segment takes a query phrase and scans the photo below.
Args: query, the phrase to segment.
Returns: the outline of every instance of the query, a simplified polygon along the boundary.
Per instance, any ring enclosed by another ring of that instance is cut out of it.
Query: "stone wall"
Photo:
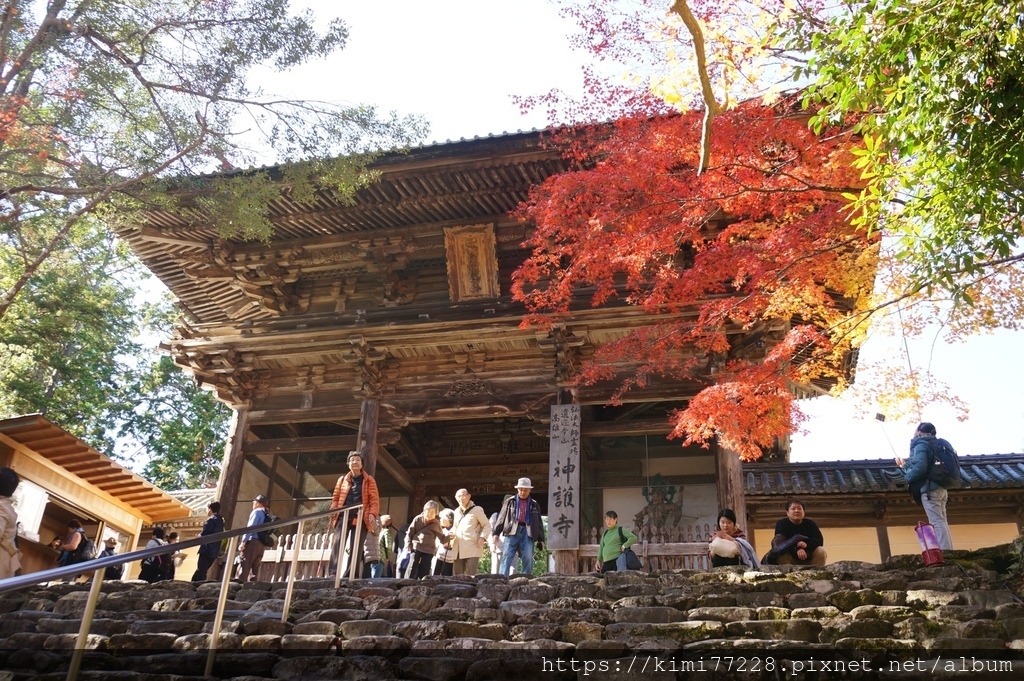
[[[633,572],[572,576],[431,578],[424,580],[365,580],[344,584],[337,590],[326,579],[297,582],[292,612],[281,622],[284,588],[270,583],[232,584],[214,674],[216,678],[261,679],[411,679],[483,681],[493,679],[626,679],[641,674],[656,679],[683,679],[698,671],[717,679],[833,678],[836,664],[851,678],[935,678],[934,671],[964,674],[985,670],[1007,680],[1024,670],[1024,608],[1008,587],[1004,573],[1016,557],[1007,547],[984,555],[956,552],[957,562],[925,569],[918,556],[899,556],[883,565],[845,561],[814,569],[771,567],[760,573],[726,567],[707,572]],[[105,582],[83,664],[82,679],[189,679],[203,674],[219,584]],[[87,585],[56,584],[38,587],[0,598],[0,666],[14,679],[64,679],[87,595]],[[944,660],[967,666],[952,670],[933,665]]]

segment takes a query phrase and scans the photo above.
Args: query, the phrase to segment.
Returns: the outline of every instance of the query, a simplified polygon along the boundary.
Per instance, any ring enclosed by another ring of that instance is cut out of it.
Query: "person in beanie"
[[[939,546],[943,550],[952,550],[953,544],[947,518],[948,491],[930,478],[930,462],[934,454],[937,432],[934,424],[923,422],[918,425],[910,444],[910,458],[906,461],[900,458],[896,459],[908,484],[912,489],[914,500],[919,499],[928,519],[929,523],[933,525]]]

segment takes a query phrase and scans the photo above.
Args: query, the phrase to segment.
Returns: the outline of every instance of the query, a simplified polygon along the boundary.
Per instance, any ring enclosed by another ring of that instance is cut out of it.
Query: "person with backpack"
[[[123,575],[124,565],[108,566],[104,571],[104,580],[121,580]],[[117,539],[113,537],[109,537],[104,540],[104,550],[98,555],[99,559],[116,555],[115,549],[117,544]]]
[[[67,524],[68,533],[59,545],[55,547],[61,552],[57,560],[58,566],[62,567],[81,563],[92,560],[96,557],[95,543],[87,537],[80,521],[73,517]],[[76,575],[67,579],[72,582],[82,575]]]
[[[606,529],[601,537],[599,549],[599,561],[601,565],[601,573],[627,570],[627,551],[637,540],[637,536],[632,532],[617,525],[617,515],[615,511],[609,510],[605,515],[604,521]]]
[[[165,578],[165,561],[169,561],[169,557],[166,553],[161,555],[151,556],[142,560],[139,578],[149,583],[154,583]],[[152,536],[145,547],[147,549],[166,545],[165,536],[165,529],[162,527],[152,527]]]
[[[162,567],[163,574],[162,581],[175,581],[176,567],[181,565],[185,557],[184,552],[176,551],[168,555]],[[178,532],[172,532],[167,535],[167,544],[174,544],[178,542]]]
[[[266,534],[255,531],[244,534],[239,548],[242,558],[236,579],[244,583],[249,581],[250,572],[254,580],[258,580],[259,571],[267,544],[262,540],[270,538]],[[270,515],[268,511],[269,501],[266,496],[260,494],[253,499],[251,512],[246,525],[251,527],[269,522]]]
[[[947,518],[948,488],[955,487],[959,482],[959,466],[955,450],[947,441],[937,438],[935,425],[923,421],[917,427],[910,444],[910,458],[905,461],[897,456],[896,463],[901,469],[913,499],[924,508],[930,524],[934,527],[939,546],[943,550],[952,550],[953,544]]]

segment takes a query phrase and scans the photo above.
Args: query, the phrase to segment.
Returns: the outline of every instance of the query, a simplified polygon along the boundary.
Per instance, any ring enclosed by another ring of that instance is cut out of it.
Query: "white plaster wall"
[[[679,524],[703,527],[705,523],[713,525],[717,511],[717,493],[715,484],[696,484],[683,486],[681,495],[683,514]],[[619,524],[630,528],[634,526],[634,518],[647,504],[640,487],[609,489],[603,490],[603,513],[613,509],[619,516]],[[675,501],[680,502],[680,493],[676,493]],[[663,468],[657,471],[666,475]]]

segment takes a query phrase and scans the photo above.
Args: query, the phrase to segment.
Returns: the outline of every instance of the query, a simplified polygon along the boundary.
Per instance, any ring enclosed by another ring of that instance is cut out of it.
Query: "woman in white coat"
[[[455,537],[453,544],[453,574],[477,574],[479,561],[483,553],[483,546],[491,534],[491,524],[482,508],[472,502],[470,493],[465,489],[459,489],[455,495],[459,505],[454,511],[453,533]]]

